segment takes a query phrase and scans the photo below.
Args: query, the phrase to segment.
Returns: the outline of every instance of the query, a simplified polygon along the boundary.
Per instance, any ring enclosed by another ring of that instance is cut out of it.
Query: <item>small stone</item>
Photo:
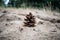
[[[24,29],[22,28],[19,30],[22,31]]]
[[[20,28],[19,26],[19,30],[22,31],[23,29],[24,28]]]
[[[9,24],[4,24],[7,26]]]
[[[35,29],[32,30],[35,31]]]
[[[43,24],[43,22],[39,21],[38,25],[39,24]]]
[[[1,13],[7,13],[7,11],[5,10]]]
[[[2,32],[0,29],[0,34]]]
[[[10,19],[7,19],[7,21],[10,21]]]
[[[55,30],[51,31],[54,32],[58,32]]]
[[[52,23],[56,23],[56,21],[57,20],[53,19],[49,21]]]
[[[21,18],[18,18],[18,20],[21,20]]]
[[[60,20],[57,20],[57,23],[60,23]]]

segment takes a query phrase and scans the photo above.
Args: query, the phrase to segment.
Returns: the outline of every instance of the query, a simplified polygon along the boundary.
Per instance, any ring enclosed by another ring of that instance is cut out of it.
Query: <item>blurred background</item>
[[[28,7],[41,8],[46,8],[47,7],[53,9],[51,10],[60,9],[60,0],[0,0],[0,7],[17,7],[15,8],[24,7]]]

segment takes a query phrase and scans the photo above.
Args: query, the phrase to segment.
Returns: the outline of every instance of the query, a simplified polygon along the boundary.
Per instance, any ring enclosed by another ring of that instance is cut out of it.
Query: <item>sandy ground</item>
[[[18,8],[20,9],[12,8],[5,8],[7,9],[3,8],[0,8],[0,40],[60,40],[60,13],[54,12],[56,11],[52,12],[51,10],[47,10],[43,9],[42,10],[36,9],[30,9],[26,8],[28,9]],[[29,12],[33,12],[31,13],[35,16],[36,20],[35,18],[36,22],[35,26],[36,25],[35,27],[26,27],[22,25],[24,25],[23,21],[24,23],[24,19],[27,14],[29,14]],[[8,11],[5,13],[3,13],[3,11]]]

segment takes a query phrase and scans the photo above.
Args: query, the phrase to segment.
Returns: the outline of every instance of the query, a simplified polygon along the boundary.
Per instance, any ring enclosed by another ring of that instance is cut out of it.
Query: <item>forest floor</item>
[[[25,8],[27,9],[21,8],[17,8],[19,9],[13,8],[0,8],[0,40],[60,40],[60,13],[56,12],[57,11],[53,11],[46,9],[40,9],[42,10],[37,9],[33,9]],[[26,15],[30,13],[28,12],[30,12],[34,15],[36,19],[35,18],[36,22],[35,26],[36,25],[35,27],[28,27],[22,26],[25,24],[23,23]]]

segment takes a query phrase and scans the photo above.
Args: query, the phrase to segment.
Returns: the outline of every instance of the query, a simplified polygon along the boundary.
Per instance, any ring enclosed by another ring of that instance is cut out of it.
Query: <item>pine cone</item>
[[[35,26],[35,18],[32,14],[31,11],[27,16],[26,14],[26,19],[23,20],[25,20],[24,25],[24,26],[33,27]]]

